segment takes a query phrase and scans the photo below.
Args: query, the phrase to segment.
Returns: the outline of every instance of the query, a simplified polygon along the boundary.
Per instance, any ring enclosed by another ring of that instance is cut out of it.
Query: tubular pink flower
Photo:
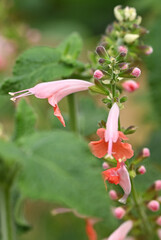
[[[115,144],[118,139],[118,124],[119,112],[119,108],[117,104],[115,102],[110,110],[107,121],[106,125],[105,138],[105,142],[108,142],[108,155],[111,156],[112,154],[112,147],[113,141]]]
[[[104,240],[125,240],[126,237],[128,233],[129,233],[133,226],[133,222],[130,220],[129,220],[125,222],[118,227],[107,239]]]
[[[113,210],[113,214],[117,219],[121,219],[125,216],[126,212],[124,208],[120,207],[118,207]]]
[[[128,92],[132,92],[138,89],[140,85],[138,84],[140,83],[138,83],[133,80],[130,80],[126,81],[122,83],[122,87]]]
[[[81,80],[73,79],[66,79],[68,80],[63,80],[55,81],[40,83],[31,88],[24,90],[12,93],[8,93],[14,97],[10,99],[15,102],[17,98],[24,97],[31,95],[36,95],[34,96],[38,98],[43,99],[47,98],[50,105],[53,106],[54,111],[54,115],[58,118],[65,128],[65,123],[58,106],[58,102],[65,97],[70,94],[81,91],[88,90],[88,87],[92,86],[93,84],[89,82]],[[16,95],[19,94],[21,95]]]
[[[97,70],[94,72],[94,78],[99,80],[100,79],[104,76],[102,72],[103,71]]]
[[[158,201],[154,200],[151,200],[147,205],[148,209],[154,212],[158,211],[160,209],[160,205]]]
[[[112,200],[117,200],[118,198],[117,192],[114,190],[110,190],[109,192],[109,196],[111,199]]]
[[[125,163],[123,162],[117,162],[117,167],[113,168],[107,170],[102,172],[103,178],[105,183],[105,181],[107,181],[113,184],[119,184],[122,188],[124,190],[124,194],[123,197],[118,201],[125,204],[129,194],[130,194],[131,190],[131,184],[129,174],[125,166]]]
[[[155,185],[155,189],[156,191],[160,191],[161,189],[161,180],[156,180],[154,184]]]

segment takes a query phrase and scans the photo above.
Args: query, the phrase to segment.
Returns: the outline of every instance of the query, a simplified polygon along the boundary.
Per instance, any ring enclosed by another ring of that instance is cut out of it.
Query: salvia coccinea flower
[[[125,161],[133,156],[133,151],[131,145],[121,141],[124,140],[128,140],[128,139],[122,132],[118,131],[118,125],[119,109],[116,103],[114,103],[109,113],[106,125],[106,129],[102,128],[101,128],[97,130],[97,134],[100,138],[100,140],[98,141],[94,141],[90,142],[89,146],[90,146],[92,152],[96,157],[101,158],[108,154],[108,156],[112,156],[117,160],[122,159]]]
[[[67,79],[65,80],[61,80],[48,82],[40,83],[31,88],[16,92],[10,92],[9,94],[13,96],[11,99],[12,101],[16,101],[17,99],[21,97],[25,97],[30,95],[34,95],[38,98],[43,99],[47,98],[50,105],[53,107],[54,111],[54,115],[59,119],[61,123],[65,126],[65,122],[63,117],[58,106],[58,102],[65,97],[70,94],[81,91],[88,90],[88,87],[92,86],[93,84],[89,82],[81,80],[73,79]]]
[[[124,191],[124,194],[123,197],[118,201],[125,204],[128,197],[131,191],[131,184],[129,175],[128,170],[127,170],[124,162],[123,161],[121,162],[118,161],[117,163],[117,167],[116,167],[103,171],[102,174],[104,181],[104,182],[108,181],[108,182],[116,185],[119,184]]]
[[[120,225],[108,238],[104,239],[105,240],[125,240],[128,233],[129,233],[133,226],[133,222],[130,220],[129,220],[125,222]]]

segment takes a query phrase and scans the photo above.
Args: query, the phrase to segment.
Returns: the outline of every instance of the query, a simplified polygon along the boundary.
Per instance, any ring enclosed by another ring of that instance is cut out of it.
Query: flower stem
[[[14,228],[12,215],[11,200],[11,188],[9,187],[4,187],[0,189],[0,208],[1,226],[2,240],[15,240],[14,235]]]
[[[139,198],[136,191],[133,178],[131,178],[132,193],[134,202],[138,212],[140,216],[141,220],[143,224],[142,223],[143,228],[142,226],[144,233],[145,231],[145,237],[146,235],[147,239],[151,239],[152,233],[151,225],[150,224],[146,215],[145,210],[144,212],[144,207],[139,199]]]
[[[78,127],[77,111],[77,107],[75,94],[72,94],[68,96],[69,113],[70,119],[70,127],[73,132],[77,133],[79,132]]]

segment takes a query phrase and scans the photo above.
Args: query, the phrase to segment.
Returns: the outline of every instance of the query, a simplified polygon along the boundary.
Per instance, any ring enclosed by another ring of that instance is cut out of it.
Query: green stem
[[[144,212],[144,207],[140,201],[136,191],[133,178],[131,178],[131,183],[132,191],[133,199],[135,203],[135,205],[137,209],[140,216],[141,220],[143,224],[143,228],[142,226],[144,233],[145,231],[145,236],[147,236],[147,239],[151,239],[152,233],[151,225],[150,224],[146,215],[145,210]]]
[[[1,226],[2,240],[14,240],[14,228],[12,218],[11,197],[10,199],[11,193],[11,189],[9,187],[5,187],[0,189],[0,208],[1,222]]]
[[[78,129],[78,125],[77,112],[77,108],[76,99],[74,94],[72,94],[68,96],[69,111],[70,121],[70,127],[73,132],[77,133],[79,132]]]

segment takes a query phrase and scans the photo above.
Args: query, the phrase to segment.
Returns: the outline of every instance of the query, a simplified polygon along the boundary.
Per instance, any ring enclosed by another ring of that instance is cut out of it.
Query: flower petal
[[[95,219],[89,218],[86,220],[86,232],[89,240],[97,240],[97,234],[94,228],[94,224],[97,222],[93,220]]]
[[[113,143],[113,147],[112,152],[113,152],[112,154],[117,161],[120,159],[124,160],[125,161],[127,160],[125,159],[130,159],[133,155],[134,153],[132,149],[132,146],[130,144],[121,142],[121,141],[119,138],[118,141],[115,143]]]
[[[108,143],[105,142],[104,139],[102,139],[98,141],[91,141],[89,144],[89,146],[93,155],[99,158],[100,158],[104,157],[107,153]]]
[[[106,240],[124,240],[127,235],[132,228],[133,226],[133,222],[130,220],[127,221],[120,225],[120,227],[115,230]]]
[[[65,127],[65,122],[63,117],[57,104],[53,107],[54,109],[54,115],[57,117],[64,127]]]

